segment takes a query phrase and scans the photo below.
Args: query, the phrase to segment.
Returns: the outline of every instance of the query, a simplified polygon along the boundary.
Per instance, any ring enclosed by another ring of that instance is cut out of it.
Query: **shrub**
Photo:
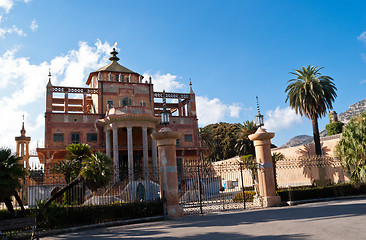
[[[337,184],[337,185],[318,187],[303,187],[291,189],[290,190],[286,189],[282,189],[276,192],[281,198],[282,201],[287,201],[292,200],[290,201],[302,200],[322,198],[336,197],[353,196],[358,195],[362,195],[366,194],[366,185],[361,185],[357,186],[350,184]]]
[[[58,205],[53,202],[43,214],[41,219],[38,219],[38,227],[46,229],[52,229],[69,227],[93,224],[112,221],[131,219],[156,216],[160,216],[163,215],[163,204],[161,200],[149,202],[117,203],[106,205],[92,205],[68,206]],[[15,214],[10,214],[8,211],[0,210],[0,220],[14,218],[36,216],[39,209],[44,203],[40,203],[37,209],[26,209],[26,213],[24,216],[19,210],[15,210]]]
[[[253,201],[255,192],[253,191],[245,191],[245,199],[247,202],[251,202]],[[237,202],[243,202],[243,193],[241,192],[237,192],[239,193],[236,193],[233,199],[233,202],[239,203]]]
[[[325,127],[328,132],[328,134],[329,136],[334,135],[340,133],[342,133],[342,129],[344,124],[341,122],[333,122],[328,124],[327,123],[326,127]]]
[[[40,224],[42,228],[58,228],[85,225],[113,221],[147,217],[163,215],[163,206],[162,201],[147,202],[118,203],[107,205],[74,206],[50,206],[48,210],[44,212],[42,220]]]

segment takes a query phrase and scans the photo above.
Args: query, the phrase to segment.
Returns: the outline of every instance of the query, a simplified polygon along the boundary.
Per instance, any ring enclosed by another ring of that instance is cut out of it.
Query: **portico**
[[[152,115],[143,114],[139,115],[135,114],[120,114],[111,110],[113,114],[109,114],[104,118],[98,122],[104,127],[106,154],[113,159],[113,161],[115,172],[115,182],[120,181],[127,177],[129,181],[135,180],[135,167],[138,166],[142,169],[142,176],[136,176],[145,180],[149,180],[149,173],[150,169],[154,169],[158,166],[157,161],[157,152],[156,141],[150,137],[151,134],[156,132],[156,125],[160,119]],[[149,158],[151,161],[151,166],[149,166]],[[133,108],[131,105],[129,108]]]

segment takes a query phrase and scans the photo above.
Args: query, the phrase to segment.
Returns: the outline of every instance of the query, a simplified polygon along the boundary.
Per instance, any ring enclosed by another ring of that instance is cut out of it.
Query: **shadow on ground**
[[[184,239],[261,239],[289,240],[290,239],[306,239],[310,235],[302,234],[290,234],[266,235],[266,230],[256,236],[250,235],[250,232],[244,232],[240,233],[236,232],[228,232],[229,227],[238,226],[244,226],[241,229],[252,224],[272,222],[291,221],[300,220],[304,222],[315,221],[322,221],[328,219],[332,219],[352,217],[366,215],[366,205],[365,201],[360,202],[354,201],[345,205],[341,202],[323,203],[318,203],[291,207],[277,208],[258,210],[252,210],[219,214],[187,216],[181,219],[159,222],[130,225],[109,228],[97,229],[76,233],[68,234],[47,239],[113,239],[120,238],[127,239],[131,238],[146,239],[176,239],[176,236],[184,236]],[[253,229],[248,227],[244,229]]]

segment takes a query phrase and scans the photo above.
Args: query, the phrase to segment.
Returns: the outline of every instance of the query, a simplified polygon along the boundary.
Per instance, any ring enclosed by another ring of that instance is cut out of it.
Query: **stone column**
[[[16,150],[17,156],[21,157],[19,156],[21,156],[20,153],[20,144],[18,141],[16,145]]]
[[[161,192],[166,200],[166,206],[168,217],[173,218],[183,217],[183,207],[179,205],[178,184],[177,172],[176,159],[176,139],[179,137],[180,133],[176,131],[173,131],[168,127],[163,128],[157,133],[152,134],[152,136],[157,142],[159,156],[160,174],[160,184]]]
[[[113,127],[113,155],[114,169],[114,173],[115,181],[118,182],[119,180],[119,156],[118,147],[118,129],[117,127]]]
[[[133,181],[134,180],[133,157],[133,148],[132,131],[132,127],[127,127],[127,136],[128,154],[128,175],[129,181]]]
[[[111,158],[111,146],[110,135],[110,131],[108,130],[105,131],[105,135],[106,151],[106,155]]]
[[[144,180],[148,180],[149,171],[148,164],[148,146],[147,131],[147,127],[142,127],[142,131],[143,149],[143,166]]]
[[[21,148],[20,153],[20,157],[23,157],[24,155],[24,143],[22,142],[21,141],[20,150]]]
[[[153,171],[153,176],[154,174],[153,178],[156,179],[157,179],[158,166],[157,157],[157,148],[156,141],[153,137],[151,140],[152,159]],[[153,135],[156,131],[156,129],[153,129],[151,131]]]
[[[253,134],[248,136],[254,143],[257,163],[259,164],[258,172],[259,190],[260,197],[262,198],[263,203],[263,207],[279,206],[281,202],[280,196],[276,196],[273,169],[271,150],[271,143],[270,139],[274,138],[275,133],[267,133],[264,129],[260,128]]]
[[[86,92],[84,92],[83,95],[83,113],[86,113],[87,108],[86,97]]]
[[[65,92],[64,101],[64,112],[67,113],[68,113],[68,92]]]

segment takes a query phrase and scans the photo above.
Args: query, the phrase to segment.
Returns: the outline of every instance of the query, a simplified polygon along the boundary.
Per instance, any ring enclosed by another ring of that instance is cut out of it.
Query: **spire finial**
[[[121,60],[117,57],[118,51],[117,53],[114,47],[112,52],[109,53],[112,55],[109,59],[111,61],[117,61]]]
[[[189,82],[190,88],[192,86],[191,77],[190,79],[190,84]]]
[[[52,86],[51,81],[51,70],[49,67],[49,75],[48,73],[49,80],[47,86],[47,87],[51,87]]]
[[[26,131],[24,125],[24,112],[22,115],[23,120],[22,124],[22,128],[20,132],[21,134],[21,136],[25,136]]]

